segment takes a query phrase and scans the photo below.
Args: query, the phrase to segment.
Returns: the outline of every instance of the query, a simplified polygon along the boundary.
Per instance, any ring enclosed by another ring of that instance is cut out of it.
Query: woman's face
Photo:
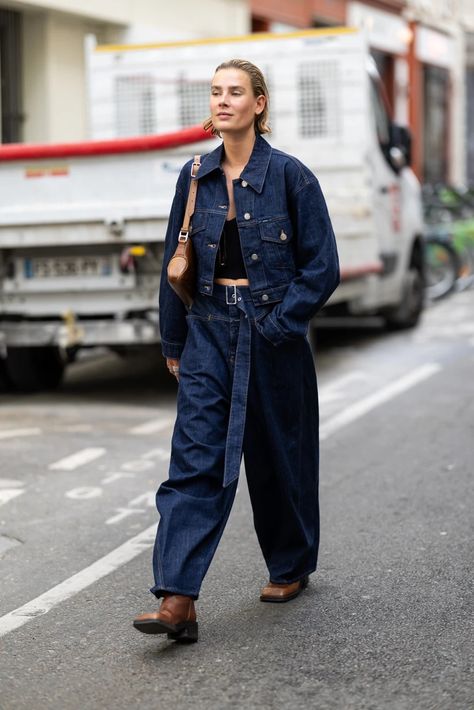
[[[254,125],[255,116],[263,111],[265,104],[265,96],[255,97],[253,91],[249,75],[242,70],[233,68],[217,70],[212,82],[211,89],[210,107],[212,120],[215,129],[223,134],[232,132],[245,133]]]

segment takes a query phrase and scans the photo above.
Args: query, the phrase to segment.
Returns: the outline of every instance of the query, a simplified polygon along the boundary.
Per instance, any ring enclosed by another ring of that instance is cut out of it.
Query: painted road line
[[[17,479],[14,479],[0,478],[0,489],[11,488],[20,488],[24,486],[24,482]]]
[[[48,466],[52,470],[56,470],[71,471],[76,469],[93,461],[102,456],[106,453],[106,449],[97,447],[98,448],[89,448],[83,449]]]
[[[53,608],[119,568],[132,560],[153,545],[156,532],[156,524],[154,524],[89,566],[44,593],[31,601],[12,611],[0,618],[0,637],[22,626],[32,619],[47,613]]]
[[[0,439],[4,439],[22,437],[33,436],[41,434],[42,432],[40,428],[24,428],[22,429],[0,430]]]
[[[141,458],[145,459],[145,460],[157,458],[161,460],[168,460],[170,457],[170,449],[166,449],[161,447],[157,447],[153,449],[143,454],[142,454]]]
[[[340,429],[358,419],[377,407],[432,376],[442,369],[440,365],[436,363],[428,363],[416,369],[372,394],[347,407],[326,422],[322,423],[320,427],[320,439],[324,440]]]
[[[24,490],[20,489],[0,489],[0,506],[3,505],[9,501],[25,492]]]
[[[32,619],[49,612],[52,608],[76,594],[130,561],[153,545],[156,531],[156,523],[143,531],[88,567],[31,601],[0,618],[0,637],[20,627]],[[344,426],[356,420],[373,409],[430,377],[441,370],[441,365],[434,363],[430,363],[416,369],[399,379],[342,411],[342,412],[321,426],[322,438],[326,438]]]
[[[169,427],[174,424],[175,417],[169,417],[165,418],[155,419],[134,427],[129,430],[129,433],[135,435],[146,435],[155,433],[163,430]]]
[[[344,391],[347,386],[355,382],[359,381],[367,382],[369,378],[366,374],[360,371],[354,371],[346,374],[337,379],[322,386],[319,390],[319,401],[320,405],[335,401],[344,397],[345,393]]]

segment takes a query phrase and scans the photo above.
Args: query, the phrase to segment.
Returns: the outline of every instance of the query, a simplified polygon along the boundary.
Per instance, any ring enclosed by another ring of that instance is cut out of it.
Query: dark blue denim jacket
[[[297,159],[272,147],[258,134],[250,159],[239,179],[233,181],[237,220],[243,257],[254,304],[266,313],[258,323],[258,329],[275,347],[287,340],[306,335],[309,321],[324,304],[339,283],[339,266],[335,239],[325,201],[317,179],[312,172]],[[199,187],[191,233],[197,259],[197,290],[203,294],[212,295],[214,268],[218,245],[228,211],[229,201],[225,178],[221,165],[223,145],[204,156],[198,173]],[[192,159],[183,168],[178,179],[167,230],[159,299],[160,326],[163,356],[178,359],[184,347],[187,333],[186,308],[167,282],[167,265],[176,248],[185,208],[191,175]]]

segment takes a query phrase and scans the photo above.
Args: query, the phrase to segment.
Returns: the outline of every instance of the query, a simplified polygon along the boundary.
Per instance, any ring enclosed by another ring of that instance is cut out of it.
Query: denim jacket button
[[[251,259],[254,260],[258,260],[258,254],[254,253],[251,255]]]
[[[247,212],[244,215],[244,219],[246,220],[250,220],[251,218],[251,214]]]
[[[247,181],[243,180],[242,180],[241,184],[242,188],[243,186],[244,188],[248,186],[248,185]]]
[[[285,232],[283,230],[280,235],[280,239],[283,241],[285,241],[287,238],[287,236]]]
[[[267,301],[269,297],[267,294],[263,294],[261,298],[262,298],[262,301]]]

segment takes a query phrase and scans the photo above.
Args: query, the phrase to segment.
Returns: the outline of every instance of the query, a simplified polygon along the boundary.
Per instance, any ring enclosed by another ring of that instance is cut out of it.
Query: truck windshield
[[[372,77],[370,77],[371,95],[372,108],[375,118],[377,134],[379,142],[383,147],[387,147],[390,142],[390,121],[377,81]]]

